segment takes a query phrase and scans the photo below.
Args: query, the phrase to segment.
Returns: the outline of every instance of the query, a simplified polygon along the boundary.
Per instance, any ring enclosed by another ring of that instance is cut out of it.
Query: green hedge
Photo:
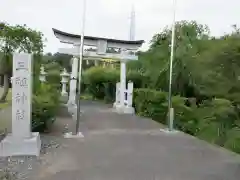
[[[236,152],[240,152],[240,131],[239,122],[238,116],[231,102],[225,99],[214,99],[211,101],[206,101],[198,107],[193,103],[190,107],[185,104],[187,99],[179,96],[173,96],[172,101],[175,113],[174,124],[175,128],[208,141],[216,144],[230,149]],[[152,118],[152,119],[161,123],[166,124],[168,108],[167,104],[167,100],[168,94],[165,92],[158,91],[146,89],[136,89],[134,92],[134,104],[136,111],[139,115]]]
[[[127,81],[130,81],[134,82],[134,88],[141,88],[146,87],[147,81],[148,83],[147,77],[146,75],[141,73],[137,71],[135,71],[131,70],[127,72]]]
[[[90,94],[96,99],[103,99],[108,102],[113,102],[115,99],[116,83],[120,81],[120,73],[118,69],[111,68],[105,67],[91,67],[83,73],[83,82],[85,89],[84,87],[85,92],[89,93]],[[143,82],[145,79],[144,75],[142,75],[138,72],[134,71],[129,71],[127,74],[127,81],[131,81],[134,82],[134,88],[139,88],[143,86]]]
[[[158,91],[146,89],[136,89],[134,92],[134,98],[133,100],[136,111],[139,115],[152,118],[154,120],[161,123],[166,124],[167,120],[168,105],[167,102],[168,94],[165,92]],[[184,118],[185,118],[187,114],[191,114],[192,109],[186,106],[185,105],[186,98],[183,98],[179,96],[174,96],[172,99],[173,106],[175,111],[175,115],[177,119],[179,119],[182,123],[186,124],[183,126],[188,126],[187,123]],[[175,126],[178,126],[178,128],[183,128],[179,122],[180,121],[175,121]]]
[[[52,85],[53,86],[55,87],[53,88],[61,89],[61,75],[60,77],[61,72],[57,70],[51,70],[50,72],[49,70],[46,78],[46,81],[47,83]]]
[[[120,75],[118,71],[114,69],[110,68],[97,67],[93,67],[91,68],[90,68],[83,73],[83,81],[85,85],[87,93],[91,94],[95,99],[104,99],[107,101],[113,101],[113,100],[115,97],[115,89],[116,84],[119,80]]]

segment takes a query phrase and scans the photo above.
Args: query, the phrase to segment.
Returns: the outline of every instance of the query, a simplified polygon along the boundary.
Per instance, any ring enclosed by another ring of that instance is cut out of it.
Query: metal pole
[[[83,54],[84,48],[84,35],[86,14],[86,0],[83,0],[83,6],[82,23],[82,28],[81,37],[80,48],[80,52],[79,67],[78,71],[79,75],[78,80],[78,86],[77,103],[77,114],[76,129],[76,133],[77,135],[79,131],[80,117],[80,101],[81,85],[82,69]]]
[[[173,20],[172,29],[171,46],[171,53],[169,67],[169,84],[168,101],[168,121],[169,131],[172,131],[173,129],[173,116],[172,99],[172,70],[174,55],[175,38],[175,24],[176,8],[176,1],[178,0],[173,0]]]

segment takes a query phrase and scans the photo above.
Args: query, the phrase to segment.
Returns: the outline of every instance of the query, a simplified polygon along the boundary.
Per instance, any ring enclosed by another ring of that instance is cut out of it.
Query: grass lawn
[[[5,112],[5,108],[11,105],[12,98],[12,94],[11,89],[10,89],[8,94],[6,102],[2,103],[0,103],[0,132],[4,131],[6,128],[9,133],[11,130],[11,112],[7,112],[10,110],[6,110]],[[1,91],[2,93],[2,90]]]

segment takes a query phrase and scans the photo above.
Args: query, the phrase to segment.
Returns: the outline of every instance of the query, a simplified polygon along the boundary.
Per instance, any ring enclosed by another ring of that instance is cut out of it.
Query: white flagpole
[[[176,8],[176,1],[178,0],[173,0],[173,20],[172,29],[171,46],[171,53],[169,67],[169,84],[168,101],[168,125],[169,131],[173,131],[173,125],[174,111],[172,107],[172,69],[174,57],[175,38],[175,24]]]
[[[85,29],[86,13],[86,0],[83,0],[83,6],[82,23],[81,39],[80,46],[80,54],[79,67],[78,74],[79,72],[78,82],[78,86],[77,103],[77,114],[76,131],[76,136],[79,132],[80,116],[80,100],[81,86],[82,70],[83,53],[84,49],[84,33]]]

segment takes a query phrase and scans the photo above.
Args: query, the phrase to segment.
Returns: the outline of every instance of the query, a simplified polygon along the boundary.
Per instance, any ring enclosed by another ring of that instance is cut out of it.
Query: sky
[[[173,14],[173,5],[172,0],[87,0],[86,20],[85,29],[85,35],[121,39],[129,39],[130,19],[130,15],[132,4],[135,6],[136,18],[136,40],[145,40],[146,43],[144,44],[142,49],[147,49],[149,42],[154,34],[161,31],[166,26],[172,24]],[[54,28],[71,33],[80,34],[82,25],[81,21],[83,0],[0,0],[0,22],[3,21],[12,25],[17,24],[25,24],[29,27],[38,30],[42,32],[47,40],[45,44],[46,46],[44,51],[53,53],[57,52],[58,48],[63,46],[53,35],[52,28]],[[195,20],[199,23],[206,24],[209,26],[212,35],[218,36],[231,31],[231,26],[234,24],[240,25],[240,13],[239,9],[240,5],[240,0],[177,0],[176,15],[176,20]]]

